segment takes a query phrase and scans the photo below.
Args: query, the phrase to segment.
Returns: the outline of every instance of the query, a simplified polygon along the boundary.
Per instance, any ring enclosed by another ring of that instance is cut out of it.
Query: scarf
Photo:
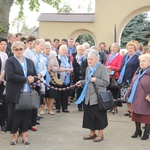
[[[84,55],[80,56],[78,53],[76,56],[77,63],[80,65],[81,65],[84,58]]]
[[[14,56],[15,58],[19,63],[22,68],[24,75],[25,78],[27,78],[27,63],[25,57],[24,58],[24,66],[23,63],[20,62],[16,56]],[[30,91],[30,89],[29,84],[25,83],[24,86],[23,90],[26,91]]]
[[[49,85],[46,87],[48,91],[50,88],[48,87],[50,85],[50,79],[51,81],[50,75],[47,69],[46,74],[46,84]],[[48,67],[48,59],[50,55],[46,55],[46,57],[43,53],[44,58],[45,56],[46,62],[46,67]]]
[[[135,54],[134,55],[133,54],[130,58],[128,54],[127,56],[126,54],[125,63],[122,69],[118,80],[117,81],[120,85],[123,81],[123,78],[125,73],[126,67],[128,62],[132,59]]]
[[[142,70],[141,68],[138,74],[138,77],[134,83],[132,89],[131,93],[128,100],[128,103],[132,103],[134,98],[135,93],[140,79],[149,69],[150,67],[147,68],[147,69],[142,72]]]
[[[91,69],[93,70],[89,69],[88,74],[87,78],[88,76],[86,83],[80,96],[76,102],[76,104],[79,104],[83,101],[87,91],[88,85],[92,76],[97,68],[99,63],[96,63],[93,69]]]
[[[66,55],[63,59],[62,55],[58,55],[60,56],[61,63],[62,62],[65,68],[67,68],[68,59]],[[65,81],[65,85],[66,85],[70,83],[70,74],[67,74],[65,71],[65,77],[66,75]]]

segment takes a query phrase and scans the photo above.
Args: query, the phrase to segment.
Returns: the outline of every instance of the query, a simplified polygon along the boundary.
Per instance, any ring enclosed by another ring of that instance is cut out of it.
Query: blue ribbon
[[[150,67],[149,67],[144,71],[143,71],[142,75],[141,73],[142,69],[141,68],[138,74],[138,77],[134,83],[132,89],[131,93],[128,100],[128,103],[132,103],[134,98],[137,87],[140,79],[149,69]]]
[[[49,72],[48,71],[47,69],[46,74],[46,83],[49,87],[50,83],[49,85],[50,82],[50,78],[51,80]],[[46,59],[46,67],[48,67],[48,59],[50,55],[46,55],[46,57],[43,53],[43,55]],[[47,87],[47,91],[48,90],[51,88]]]
[[[19,63],[22,68],[24,74],[24,78],[25,76],[27,79],[27,63],[25,57],[23,57],[24,61],[24,65],[22,64],[16,56],[14,56],[15,58]],[[29,84],[25,83],[24,85],[24,89],[27,89],[27,91],[31,91],[30,90]]]
[[[63,59],[62,55],[58,55],[60,56],[61,63],[62,62],[65,68],[68,68],[66,67],[67,61],[67,56],[63,57],[65,58]],[[70,82],[70,74],[68,74],[65,72],[66,79],[65,80],[65,85],[69,84]]]
[[[38,57],[36,54],[34,50],[32,50],[32,51],[35,56],[37,60],[36,64],[35,68],[36,66],[36,71],[38,75],[40,71],[39,67],[38,63],[39,65],[40,59],[40,54],[38,54]]]
[[[92,68],[92,72],[90,68],[88,72],[88,77],[86,83],[80,96],[76,102],[76,104],[79,104],[83,101],[86,94],[86,93],[88,86],[88,85],[93,74],[97,68],[97,67],[99,63],[96,63],[93,69]]]
[[[127,64],[131,59],[132,58],[134,58],[132,57],[136,54],[132,55],[130,58],[128,54],[127,56],[126,54],[125,63],[122,69],[118,80],[117,81],[120,85],[123,81],[123,79],[125,72]]]

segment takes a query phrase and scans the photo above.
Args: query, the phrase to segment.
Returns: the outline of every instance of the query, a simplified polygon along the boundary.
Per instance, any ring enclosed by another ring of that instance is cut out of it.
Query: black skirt
[[[86,128],[92,130],[101,130],[107,127],[108,123],[107,116],[107,112],[105,111],[100,111],[98,107],[98,105],[94,105],[90,106],[88,105],[84,105],[84,109],[83,122],[83,126],[81,127]]]
[[[53,88],[47,89],[47,87],[45,87],[45,98],[52,98],[56,99],[58,96],[58,90],[52,89]],[[49,84],[55,88],[57,88],[57,86],[51,83]]]
[[[15,110],[15,103],[9,103],[7,104],[8,108],[7,106],[8,110],[8,113],[6,127],[6,131],[10,131],[13,134],[17,132],[19,130],[21,130],[23,132],[27,132],[28,130],[31,126],[31,110]]]

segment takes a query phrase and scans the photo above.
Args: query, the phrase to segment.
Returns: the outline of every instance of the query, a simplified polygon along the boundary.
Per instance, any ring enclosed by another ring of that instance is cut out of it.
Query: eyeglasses
[[[15,48],[17,49],[13,49],[16,51],[23,51],[23,48]]]

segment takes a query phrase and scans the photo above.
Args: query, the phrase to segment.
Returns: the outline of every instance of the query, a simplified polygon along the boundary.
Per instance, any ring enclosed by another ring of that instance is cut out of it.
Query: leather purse
[[[112,109],[114,107],[115,107],[114,99],[112,93],[110,91],[106,91],[98,93],[98,91],[94,82],[93,85],[95,91],[97,95],[98,105],[100,111],[106,111]]]
[[[58,77],[52,77],[50,82],[54,85],[63,85],[63,84],[62,80],[57,78]]]
[[[19,100],[19,104],[18,102],[15,106],[15,110],[25,110],[38,109],[40,106],[40,99],[39,94],[34,90],[32,90],[28,92],[21,92]]]
[[[108,87],[114,89],[118,89],[119,88],[119,84],[117,82],[114,77],[111,77],[110,79],[110,83]]]

